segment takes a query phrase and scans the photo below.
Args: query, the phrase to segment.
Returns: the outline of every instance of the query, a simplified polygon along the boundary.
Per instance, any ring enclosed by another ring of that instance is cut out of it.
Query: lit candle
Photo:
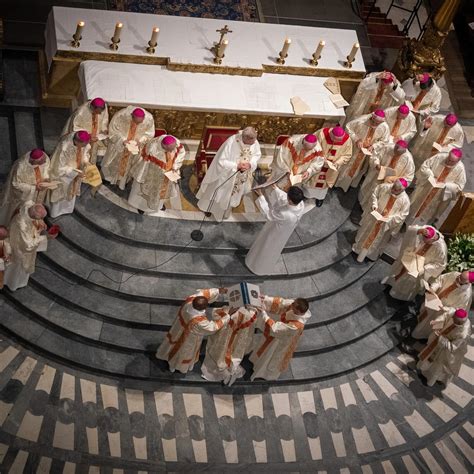
[[[78,40],[81,38],[83,27],[84,29],[85,23],[84,21],[79,21],[77,24],[76,31],[74,35],[74,39]]]
[[[360,44],[355,42],[350,53],[347,59],[349,63],[350,62],[353,62],[356,55],[360,47]]]
[[[291,44],[291,40],[290,38],[286,38],[284,42],[283,48],[282,49],[281,54],[284,58],[287,55],[289,48]]]
[[[157,39],[160,31],[158,27],[154,27],[152,31],[151,39],[150,40],[150,44],[152,45],[156,45],[157,43]]]
[[[120,39],[121,32],[122,30],[123,24],[119,22],[119,23],[116,24],[114,34],[112,41],[115,43],[118,43]]]
[[[315,58],[319,59],[321,55],[323,49],[325,45],[325,41],[323,40],[322,39],[319,43],[315,52],[313,55]]]
[[[226,48],[228,44],[228,40],[223,40],[223,41],[219,46],[218,50],[218,54],[217,54],[220,58],[224,57],[224,53]]]

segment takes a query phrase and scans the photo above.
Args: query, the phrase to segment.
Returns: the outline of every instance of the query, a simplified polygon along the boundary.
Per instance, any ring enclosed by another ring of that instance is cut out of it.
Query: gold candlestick
[[[82,38],[82,31],[85,25],[85,21],[79,21],[77,24],[76,30],[73,36],[71,37],[73,38],[70,44],[72,47],[77,48],[80,46],[80,41]]]
[[[222,43],[227,33],[232,33],[232,30],[229,29],[227,24],[224,27],[218,30],[215,31],[221,34],[218,42],[211,47],[210,50],[212,52],[216,55],[218,51],[218,50]]]
[[[285,64],[285,60],[288,55],[288,51],[291,44],[291,40],[290,38],[286,38],[282,49],[279,53],[279,58],[277,58],[277,63],[280,64]]]
[[[357,53],[360,48],[360,44],[355,42],[350,53],[347,57],[347,61],[344,63],[344,67],[348,68],[352,68],[352,64],[354,61],[355,57]]]
[[[111,39],[110,49],[114,50],[114,51],[118,50],[119,45],[120,41],[120,37],[123,26],[124,25],[120,22],[116,24],[114,34],[112,38]]]
[[[228,40],[223,40],[221,44],[219,45],[218,45],[216,54],[213,61],[216,64],[221,64],[222,62],[222,60],[225,56],[224,52],[228,44]]]
[[[147,47],[146,50],[149,54],[153,54],[155,53],[155,49],[157,45],[157,40],[159,33],[159,29],[158,27],[154,27],[152,31],[152,35]]]
[[[317,67],[319,59],[321,58],[321,54],[323,49],[325,45],[325,41],[323,40],[321,40],[318,45],[316,50],[315,51],[312,55],[312,59],[310,60],[310,64]]]

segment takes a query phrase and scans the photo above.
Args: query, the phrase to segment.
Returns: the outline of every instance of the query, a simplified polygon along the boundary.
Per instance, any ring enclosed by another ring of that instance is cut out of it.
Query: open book
[[[174,170],[170,170],[170,171],[164,173],[164,174],[170,181],[175,182],[176,182],[181,178],[180,173]]]
[[[437,179],[432,176],[431,175],[428,179],[429,182],[433,188],[443,188],[445,187],[445,183],[441,183],[436,181],[436,180]]]
[[[330,94],[330,99],[336,108],[342,108],[348,106],[349,106],[349,104],[344,98],[341,94],[332,94],[331,96]]]
[[[406,252],[403,256],[401,260],[402,263],[410,275],[417,279],[420,273],[423,273],[424,269],[424,263],[425,259],[423,256],[410,252]]]
[[[340,85],[338,79],[337,79],[333,77],[329,77],[323,84],[332,94],[340,94],[341,92]]]
[[[242,282],[229,288],[228,289],[229,306],[232,308],[239,308],[243,306],[250,305],[256,307],[261,307],[260,292],[259,286],[245,282]]]
[[[100,173],[96,165],[92,164],[89,164],[85,166],[84,173],[84,177],[82,181],[87,184],[88,184],[93,187],[97,187],[101,185],[102,181]]]
[[[138,143],[134,140],[132,140],[125,144],[125,146],[130,153],[133,154],[138,154],[139,152],[139,148]]]
[[[371,214],[377,221],[384,222],[388,222],[389,219],[388,218],[383,216],[376,210],[375,210],[371,212]]]

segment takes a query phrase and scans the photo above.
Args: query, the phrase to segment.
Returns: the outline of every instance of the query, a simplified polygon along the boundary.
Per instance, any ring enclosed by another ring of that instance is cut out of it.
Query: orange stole
[[[399,131],[402,119],[401,117],[397,117],[397,119],[396,119],[392,129],[391,132],[390,131],[392,137],[396,137],[399,135],[397,135]]]
[[[371,246],[381,229],[383,222],[377,221],[372,231],[364,243],[362,247],[363,249],[367,249]],[[390,212],[395,202],[396,198],[391,194],[384,209],[381,214],[382,216],[386,217]]]
[[[352,179],[356,173],[359,169],[365,157],[364,153],[360,149],[348,173]],[[364,139],[364,147],[371,145],[375,133],[376,127],[370,127]]]
[[[119,165],[119,177],[123,177],[124,176],[127,169],[130,153],[126,147],[124,145],[124,148],[121,159]],[[127,137],[127,141],[133,140],[135,136],[138,124],[136,123],[132,120],[130,124]]]
[[[419,217],[420,215],[432,201],[440,188],[434,188],[430,190],[430,191],[423,202],[415,215],[415,217]],[[437,182],[442,183],[444,183],[447,177],[451,171],[452,169],[448,167],[445,166],[437,179]]]
[[[369,112],[372,112],[378,108],[381,102],[383,95],[385,87],[382,81],[380,81],[377,92],[372,103],[371,103],[369,108]]]
[[[448,127],[445,125],[442,130],[437,139],[436,138],[436,142],[440,144],[440,145],[444,145],[444,142],[450,129],[450,127]],[[437,153],[438,153],[438,150],[436,148],[432,147],[430,156],[432,156]]]
[[[419,359],[423,361],[427,359],[429,357],[436,347],[438,343],[439,337],[435,337],[432,342],[428,345],[421,351],[419,355]],[[445,336],[449,334],[457,326],[453,323],[441,332],[440,335]]]
[[[92,138],[96,138],[97,137],[98,127],[98,121],[97,114],[92,114],[92,125],[91,136]]]
[[[298,153],[293,143],[288,140],[285,142],[286,146],[290,152],[292,159],[293,163],[292,170],[292,174],[294,175],[298,174],[298,168],[302,165],[311,161],[316,157],[321,155],[321,152],[317,151],[311,153],[305,158],[305,150],[303,149]]]
[[[247,322],[243,323],[243,320],[245,316],[243,313],[238,312],[238,320],[236,324],[231,318],[228,325],[232,328],[231,336],[228,342],[225,355],[225,360],[227,367],[230,367],[232,363],[232,354],[234,341],[239,331],[243,329],[247,328],[253,324],[256,319],[256,314],[253,315]]]
[[[424,256],[430,248],[431,247],[431,243],[424,243],[422,247],[415,252],[415,256],[416,255]],[[407,269],[403,266],[399,273],[394,278],[396,281],[404,275],[407,271]]]
[[[391,159],[389,164],[388,165],[389,168],[395,169],[396,166],[399,160],[401,155],[393,155]]]
[[[456,282],[453,282],[450,286],[446,288],[437,295],[440,300],[448,295],[457,288],[457,286]],[[424,309],[420,314],[418,318],[419,323],[420,322],[424,320],[427,317],[428,313],[426,309]]]
[[[78,195],[82,178],[78,176],[77,176],[73,179],[68,198],[68,200],[72,200],[74,196]],[[82,170],[82,158],[83,148],[81,147],[76,147],[76,168],[80,170]]]
[[[428,90],[424,89],[426,90],[420,90],[420,91],[417,96],[412,103],[413,109],[417,110],[424,98],[428,92]]]

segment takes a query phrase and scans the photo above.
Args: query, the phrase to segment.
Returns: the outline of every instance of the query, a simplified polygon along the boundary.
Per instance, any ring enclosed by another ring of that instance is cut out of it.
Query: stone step
[[[100,194],[93,199],[86,190],[76,202],[75,216],[83,221],[87,227],[107,237],[137,246],[173,250],[179,250],[185,245],[190,249],[198,249],[204,252],[211,250],[215,253],[219,251],[243,252],[250,247],[264,223],[238,222],[203,222],[202,229],[205,238],[199,242],[192,241],[189,236],[193,230],[200,227],[200,221],[190,221],[139,215],[116,205]],[[347,219],[357,201],[357,190],[351,189],[347,194],[338,189],[330,191],[322,207],[313,209],[303,216],[297,228],[288,241],[285,251],[292,251],[313,245],[325,239],[341,226]]]
[[[400,36],[401,34],[397,26],[390,24],[389,25],[385,24],[381,24],[369,23],[367,26],[367,31],[369,35],[393,36]]]
[[[401,36],[373,35],[369,34],[369,39],[370,43],[373,48],[385,48],[400,49],[403,45],[405,37]]]

